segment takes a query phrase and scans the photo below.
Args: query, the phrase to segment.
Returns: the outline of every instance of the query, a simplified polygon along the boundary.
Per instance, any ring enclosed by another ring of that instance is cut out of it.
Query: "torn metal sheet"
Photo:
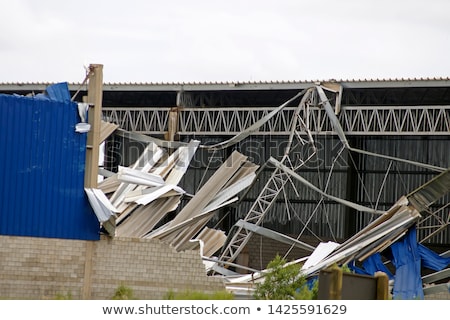
[[[165,183],[164,179],[161,176],[154,174],[133,169],[128,168],[124,168],[118,172],[117,179],[122,182],[125,182],[130,184],[141,185],[151,187],[159,187],[164,185]]]
[[[348,141],[344,132],[340,124],[338,119],[335,114],[333,108],[329,102],[329,101],[321,86],[316,86],[316,90],[319,96],[323,106],[331,122],[334,129],[345,147],[348,148],[350,147]]]
[[[157,238],[172,245],[177,250],[185,250],[193,246],[190,242],[204,227],[218,209],[233,202],[238,201],[236,195],[252,184],[256,176],[254,172],[256,171],[258,166],[248,162],[246,157],[235,150],[231,155],[219,168],[184,207],[177,215],[177,216],[159,229],[149,234],[148,237]]]
[[[408,199],[415,208],[421,212],[427,212],[430,206],[445,195],[450,192],[450,168],[435,177],[425,184],[420,187],[409,194],[407,196]]]
[[[170,212],[174,211],[178,206],[180,202],[180,196],[177,197],[161,198],[154,201],[147,206],[141,206],[134,210],[134,212],[118,225],[116,229],[116,236],[131,237],[139,238],[144,237],[154,228],[156,224]]]
[[[165,184],[171,184],[176,185],[179,183],[186,172],[196,151],[200,144],[200,141],[196,140],[191,140],[186,146],[182,146],[177,149],[179,153],[178,158],[174,164],[174,168],[170,170],[170,172],[165,180]]]
[[[104,142],[117,128],[118,130],[119,125],[101,120],[100,136],[100,140],[99,138],[100,143]]]
[[[314,266],[325,258],[336,249],[339,245],[340,244],[330,241],[326,242],[322,242],[317,246],[309,257],[302,266],[300,270],[306,270]]]
[[[164,150],[160,148],[154,144],[149,144],[145,149],[137,161],[133,165],[130,169],[139,169],[143,172],[148,172],[158,161],[164,154]],[[117,189],[110,198],[111,202],[116,207],[121,211],[127,206],[123,204],[123,200],[127,192],[134,190],[138,186],[135,184],[130,184],[126,182],[122,182]]]
[[[170,225],[173,220],[165,225],[153,231],[146,236],[146,238],[156,238],[164,240],[165,239],[170,239],[170,240],[174,239],[182,229],[187,227],[191,225],[195,225],[198,221],[202,221],[202,223],[208,222],[211,218],[214,215],[215,211],[236,201],[237,201],[237,196],[221,204],[217,207],[213,208],[209,211],[204,211],[197,215],[190,218],[186,219],[175,225]],[[195,234],[191,235],[195,237]]]
[[[160,186],[147,188],[145,189],[140,189],[128,192],[124,198],[124,202],[134,202],[138,204],[145,205],[159,198],[165,198],[178,195],[181,195],[185,193],[185,191],[179,187],[174,185],[166,185],[168,184]]]
[[[105,194],[109,194],[114,192],[119,186],[121,182],[117,179],[117,173],[116,173],[109,177],[107,177],[98,183],[98,189],[102,190]]]
[[[170,226],[176,225],[178,223],[196,215],[202,212],[205,207],[211,202],[217,194],[247,160],[247,157],[236,151],[234,151],[231,155],[219,168],[213,175],[200,189],[194,197],[184,207],[174,219],[170,222]]]
[[[349,242],[344,246],[339,246],[328,256],[308,269],[302,270],[302,274],[306,276],[310,276],[322,269],[330,266],[334,264],[339,264],[350,260],[350,261],[355,259],[360,251],[381,238],[389,234],[393,234],[393,232],[396,236],[399,229],[407,230],[420,219],[420,215],[417,210],[411,209],[413,210],[401,210],[395,214],[394,214],[392,218],[380,224],[373,228],[371,228],[369,232],[363,232],[361,238],[356,238]]]
[[[85,188],[85,191],[88,197],[90,203],[98,219],[101,223],[106,221],[114,214],[119,211],[111,204],[109,200],[103,192],[102,190],[94,188]]]
[[[201,253],[202,257],[211,257],[222,247],[226,240],[226,236],[224,231],[205,227],[203,229],[193,240],[200,240],[203,244],[202,252]]]
[[[144,205],[144,206],[157,199],[167,197],[167,195],[170,191],[174,191],[178,194],[180,194],[180,195],[185,193],[185,191],[179,187],[174,185],[165,185],[152,188],[151,187],[152,191],[148,193],[136,200],[133,201],[137,203],[137,204]]]
[[[101,200],[114,208],[114,216],[108,212],[107,205],[101,206],[94,201],[92,205],[96,207],[104,224],[108,226],[107,231],[112,236],[142,237],[149,233],[170,212],[176,210],[181,201],[181,195],[185,194],[184,190],[177,185],[187,170],[195,152],[200,144],[199,140],[192,140],[188,143],[170,143],[151,137],[127,132],[114,126],[104,123],[105,137],[115,130],[118,135],[148,143],[146,147],[134,164],[129,167],[120,167],[118,173],[112,173],[99,184],[99,190],[104,196]],[[94,193],[88,190],[90,197],[96,201]],[[172,148],[177,147],[172,153],[162,147]],[[105,194],[111,195],[107,198]]]

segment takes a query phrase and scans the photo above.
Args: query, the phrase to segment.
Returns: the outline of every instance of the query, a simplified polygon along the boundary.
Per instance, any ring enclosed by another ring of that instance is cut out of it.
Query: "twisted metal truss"
[[[400,135],[429,136],[450,135],[450,105],[433,106],[343,106],[337,116],[346,135]],[[243,131],[258,120],[271,112],[275,108],[236,107],[214,108],[193,107],[177,108],[178,118],[178,135],[235,135]],[[138,108],[126,107],[103,107],[103,113],[104,119],[117,124],[125,130],[146,134],[160,134],[168,131],[168,123],[170,108],[164,108],[142,107]],[[290,122],[297,107],[286,107],[262,127],[253,135],[290,135]],[[307,119],[311,132],[318,135],[335,134],[332,126],[323,108],[313,106],[308,109]]]

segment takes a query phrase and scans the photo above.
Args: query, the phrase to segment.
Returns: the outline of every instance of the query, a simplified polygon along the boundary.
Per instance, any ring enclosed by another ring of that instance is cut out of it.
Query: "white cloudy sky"
[[[446,0],[324,0],[320,1],[288,0],[269,1],[263,0],[189,0],[129,0],[125,1],[89,0],[66,1],[48,0],[0,0],[0,82],[52,82],[59,81],[82,82],[86,66],[91,63],[104,64],[104,82],[198,82],[221,81],[262,81],[443,77],[450,77],[450,1]]]

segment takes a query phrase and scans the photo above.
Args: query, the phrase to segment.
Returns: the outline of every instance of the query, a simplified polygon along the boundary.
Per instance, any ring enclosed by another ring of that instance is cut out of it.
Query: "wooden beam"
[[[97,64],[92,64],[89,66],[88,85],[88,94],[87,101],[89,104],[88,117],[88,121],[91,126],[91,128],[87,136],[87,142],[84,186],[90,188],[97,188],[98,184],[98,174],[99,154],[100,136],[101,126],[102,106],[103,84],[103,65]]]

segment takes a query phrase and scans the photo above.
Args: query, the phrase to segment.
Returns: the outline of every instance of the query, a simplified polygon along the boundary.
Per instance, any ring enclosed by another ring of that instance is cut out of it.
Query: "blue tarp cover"
[[[450,265],[450,258],[445,258],[421,244],[417,243],[416,227],[412,227],[408,231],[406,235],[390,246],[390,251],[392,263],[396,269],[394,274],[391,273],[383,262],[379,253],[374,254],[364,261],[361,269],[352,264],[348,266],[357,273],[372,275],[377,271],[382,271],[386,273],[390,279],[394,280],[393,299],[424,299],[421,271],[422,267],[428,268],[435,271],[440,271]]]

